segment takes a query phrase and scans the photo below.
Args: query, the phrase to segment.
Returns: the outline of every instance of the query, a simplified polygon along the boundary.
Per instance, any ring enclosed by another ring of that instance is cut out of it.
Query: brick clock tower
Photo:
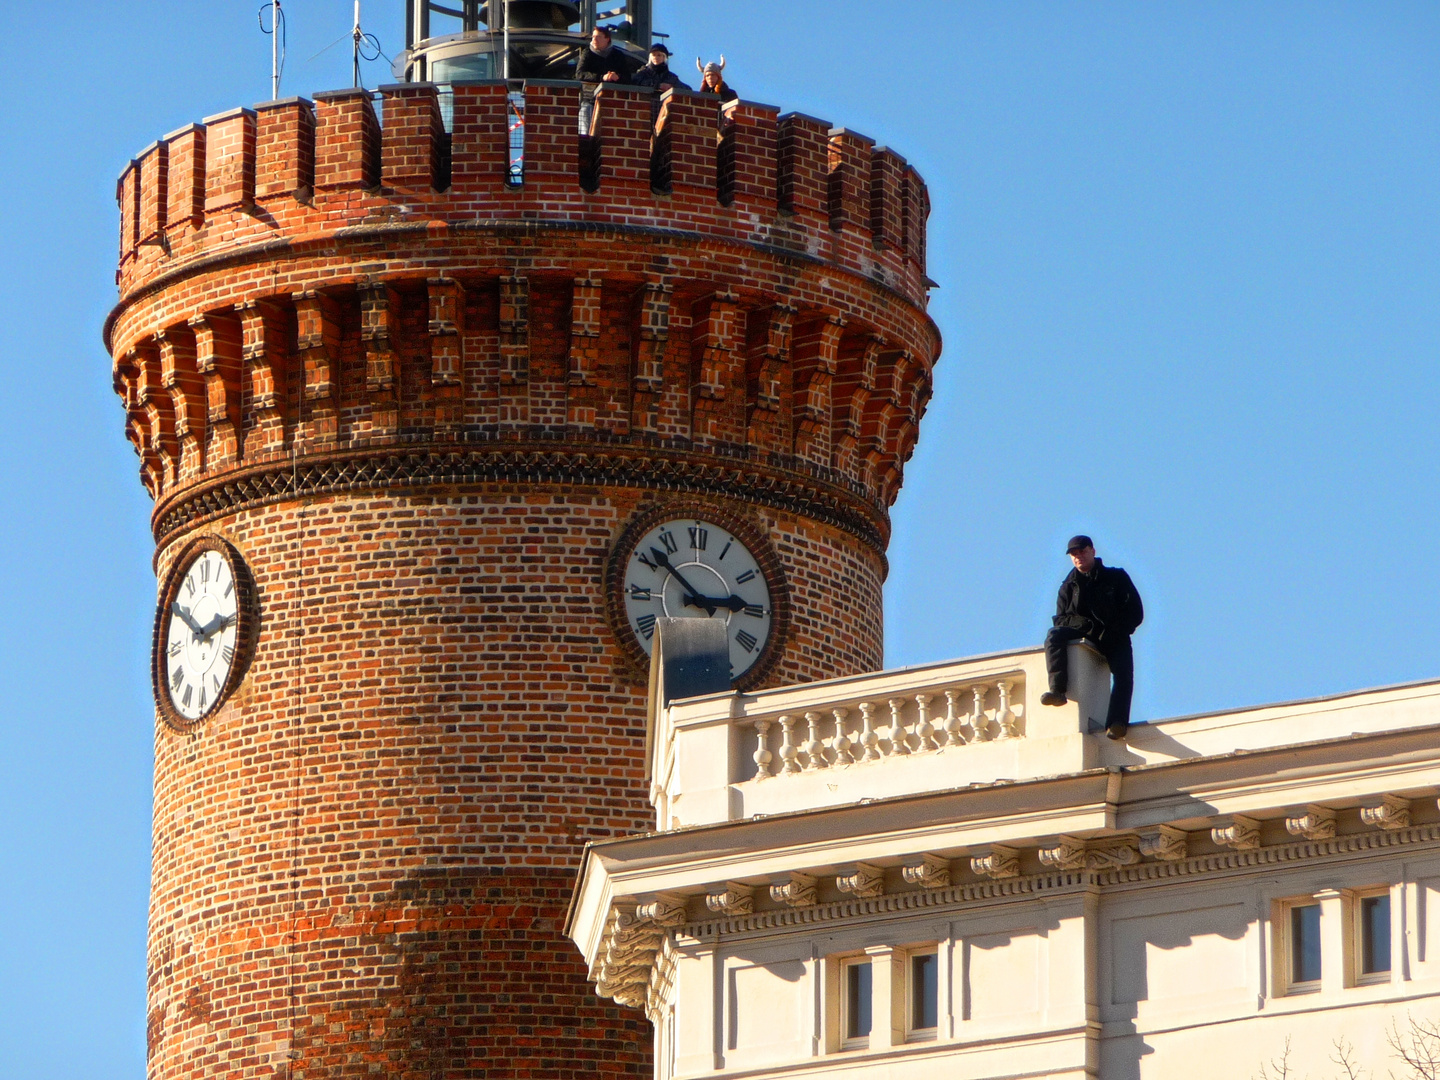
[[[414,0],[406,75],[437,80],[271,101],[187,125],[145,148],[120,176],[120,298],[104,330],[142,481],[155,500],[155,813],[148,965],[148,1071],[151,1078],[648,1076],[651,1034],[644,1016],[597,998],[561,927],[583,844],[652,825],[643,776],[646,653],[659,614],[726,620],[738,688],[839,677],[880,666],[888,512],[918,433],[940,340],[926,312],[925,185],[900,156],[829,122],[742,101],[720,115],[713,97],[617,86],[604,93],[580,136],[581,86],[551,78],[594,16],[591,4],[516,4],[511,59],[528,77],[508,83],[435,47],[429,0]],[[486,6],[465,3],[474,55],[494,63]],[[626,50],[648,45],[649,7],[632,0]]]

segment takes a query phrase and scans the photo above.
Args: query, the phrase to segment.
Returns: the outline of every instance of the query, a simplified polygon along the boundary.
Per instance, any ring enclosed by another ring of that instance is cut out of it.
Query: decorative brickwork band
[[[690,461],[681,453],[656,452],[644,457],[608,450],[601,444],[572,451],[557,451],[542,444],[522,444],[497,440],[486,449],[458,449],[451,453],[410,452],[352,453],[326,460],[305,462],[297,469],[289,463],[233,473],[212,484],[184,490],[179,497],[158,507],[153,523],[157,543],[163,546],[179,533],[228,514],[301,497],[361,489],[377,490],[480,483],[628,487],[651,491],[725,496],[760,505],[804,514],[849,533],[878,553],[884,553],[886,535],[862,502],[819,484],[807,488],[792,477],[739,463]]]

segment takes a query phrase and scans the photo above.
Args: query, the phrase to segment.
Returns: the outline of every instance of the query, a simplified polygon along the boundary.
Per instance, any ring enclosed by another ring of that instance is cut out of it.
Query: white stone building
[[[1413,1075],[1395,1058],[1386,1033],[1440,1017],[1440,681],[1133,726],[1128,742],[1113,743],[1089,730],[1104,713],[1108,672],[1089,649],[1072,645],[1072,703],[1043,708],[1044,656],[1038,649],[747,694],[722,694],[669,702],[655,680],[649,758],[658,831],[590,847],[567,923],[601,995],[644,1010],[656,1026],[656,1080],[707,1076],[909,1078],[1250,1078],[1281,1057],[1289,1040],[1291,1077],[1346,1075],[1331,1059],[1338,1039],[1366,1075]]]

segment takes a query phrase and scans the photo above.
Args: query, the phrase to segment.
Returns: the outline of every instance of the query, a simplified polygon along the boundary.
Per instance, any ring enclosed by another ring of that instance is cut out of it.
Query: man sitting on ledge
[[[1086,638],[1105,656],[1114,678],[1105,725],[1108,738],[1123,739],[1128,729],[1134,678],[1134,666],[1131,636],[1144,619],[1141,599],[1125,569],[1106,567],[1096,555],[1090,537],[1078,534],[1068,542],[1067,551],[1075,567],[1060,586],[1052,629],[1047,633],[1045,645],[1050,690],[1040,697],[1043,705],[1058,706],[1066,704],[1068,645]]]

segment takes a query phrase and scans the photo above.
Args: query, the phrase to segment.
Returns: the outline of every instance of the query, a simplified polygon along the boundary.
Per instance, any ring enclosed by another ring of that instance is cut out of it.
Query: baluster
[[[1013,680],[1003,680],[998,682],[999,696],[999,710],[997,718],[1001,728],[999,735],[1001,739],[1017,738],[1020,734],[1016,725],[1016,717],[1010,706],[1010,698]]]
[[[793,741],[793,726],[796,718],[783,714],[779,719],[783,734],[780,755],[782,762],[782,770],[784,774],[793,774],[801,771],[798,759],[799,749]]]
[[[945,690],[947,702],[947,712],[944,724],[947,746],[958,746],[967,744],[962,729],[964,725],[964,721],[959,712],[958,700],[960,696],[960,690]]]
[[[911,751],[907,741],[907,734],[901,718],[901,713],[906,701],[904,698],[891,698],[888,702],[891,712],[891,722],[889,730],[892,755],[902,756],[909,755]]]
[[[915,695],[918,717],[915,730],[920,742],[920,750],[939,750],[939,745],[934,736],[935,728],[930,722],[928,712],[928,704],[932,699],[932,695],[924,694]]]
[[[982,685],[977,685],[972,688],[973,698],[973,708],[971,724],[975,739],[980,742],[989,740],[988,723],[984,714],[984,699],[986,691],[986,687]]]
[[[862,712],[863,724],[860,741],[864,748],[863,760],[870,761],[879,760],[881,755],[878,749],[879,738],[873,727],[873,715],[875,707],[871,702],[861,702],[859,707]]]
[[[829,764],[824,754],[824,745],[819,736],[819,723],[822,714],[818,712],[807,712],[805,716],[808,726],[808,739],[804,746],[804,750],[807,756],[807,769],[813,770],[826,768]]]
[[[835,720],[835,733],[833,743],[836,765],[849,764],[852,760],[852,744],[845,734],[844,728],[848,710],[843,708],[831,710]]]
[[[766,746],[768,732],[772,723],[767,719],[755,720],[754,725],[757,735],[757,748],[752,756],[757,766],[757,779],[763,779],[771,776],[770,765],[773,756]]]

